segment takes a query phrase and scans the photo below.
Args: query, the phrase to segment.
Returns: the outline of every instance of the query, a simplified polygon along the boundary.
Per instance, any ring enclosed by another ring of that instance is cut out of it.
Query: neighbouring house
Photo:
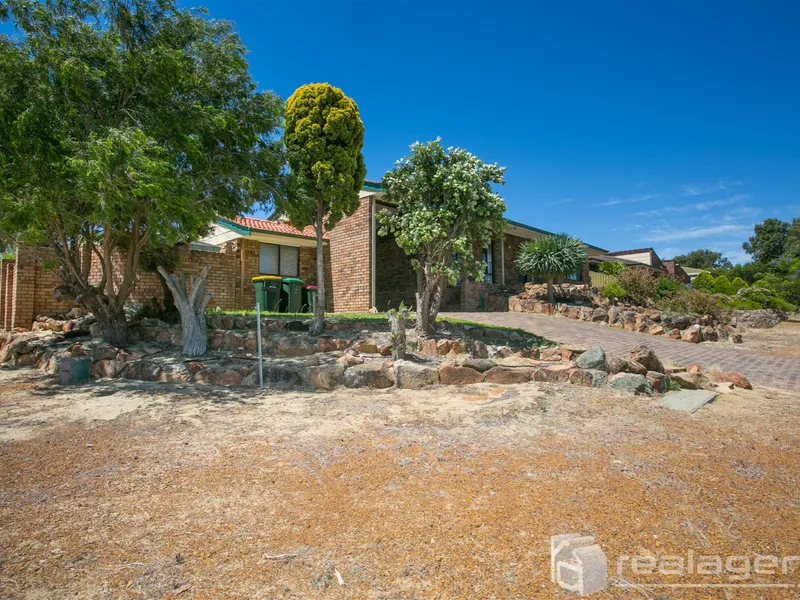
[[[688,267],[682,267],[683,271],[686,273],[689,278],[690,282],[693,282],[701,273],[706,272],[710,272],[705,269]]]
[[[206,286],[215,297],[211,305],[227,309],[253,308],[256,302],[251,277],[267,274],[302,278],[306,284],[316,285],[316,239],[312,228],[299,230],[279,218],[261,219],[238,217],[234,219],[219,219],[209,234],[186,249],[178,269],[187,273],[198,273],[206,263],[212,266]],[[325,235],[327,310],[334,312],[366,311],[373,307],[383,311],[403,303],[410,306],[415,304],[416,278],[410,259],[400,249],[392,236],[379,236],[376,215],[380,210],[392,210],[392,206],[383,199],[383,189],[378,182],[366,181],[361,191],[359,208]],[[465,277],[446,289],[442,310],[478,311],[483,310],[507,310],[507,298],[523,288],[526,278],[516,270],[515,260],[519,247],[528,240],[553,234],[547,231],[508,220],[504,238],[492,242],[489,248],[474,248],[475,253],[485,264],[484,277],[478,282]],[[52,269],[52,252],[47,248],[19,248],[15,260],[0,262],[0,328],[29,327],[37,315],[65,312],[71,308],[71,302],[56,300],[53,293],[59,281]],[[131,294],[131,302],[141,305],[161,296],[163,292],[157,273],[139,272]],[[560,282],[590,284],[589,263]],[[586,244],[590,260],[607,254],[607,250]]]
[[[611,252],[608,253],[609,256],[644,265],[662,273],[667,273],[666,267],[656,253],[653,248],[639,248],[641,249],[626,250]]]
[[[685,269],[675,260],[666,260],[662,261],[669,275],[686,284],[690,283],[692,279]]]

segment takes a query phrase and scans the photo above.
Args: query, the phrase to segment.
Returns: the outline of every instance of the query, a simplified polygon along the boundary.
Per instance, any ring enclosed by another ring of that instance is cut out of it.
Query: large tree
[[[245,58],[245,49],[229,22],[206,19],[203,12],[179,8],[174,0],[7,0],[0,17],[12,19],[21,36],[0,35],[0,231],[27,243],[46,243],[55,251],[62,290],[92,311],[102,326],[105,340],[120,344],[128,337],[124,307],[133,286],[140,255],[146,248],[193,239],[220,215],[230,217],[251,208],[255,202],[267,202],[278,188],[283,160],[280,139],[273,136],[280,124],[281,100],[273,94],[257,91]],[[93,255],[99,264],[99,277],[90,276]],[[185,318],[199,318],[188,310]]]
[[[364,140],[364,129],[356,103],[344,94],[341,89],[323,83],[305,85],[298,88],[286,102],[284,136],[290,172],[286,200],[278,205],[279,210],[286,215],[296,227],[301,228],[312,225],[316,233],[317,247],[317,296],[311,333],[320,334],[324,328],[324,314],[326,303],[323,233],[334,228],[343,217],[352,214],[359,207],[359,194],[366,172],[362,151]]]
[[[393,212],[383,211],[377,214],[381,224],[380,235],[393,234],[398,246],[410,257],[417,274],[416,310],[418,330],[424,334],[430,332],[440,308],[445,285],[456,281],[461,275],[480,278],[482,264],[474,252],[475,246],[488,247],[492,239],[503,236],[505,203],[493,189],[491,184],[503,184],[505,167],[482,162],[478,157],[460,148],[444,148],[438,139],[424,144],[416,143],[411,146],[411,155],[403,158],[384,176],[385,200],[397,207]]]
[[[541,277],[546,280],[548,293],[548,303],[554,303],[553,281],[555,277],[561,277],[579,271],[588,259],[586,248],[580,239],[571,237],[566,234],[537,238],[523,244],[520,248],[516,259],[516,263],[519,270],[527,275],[534,277]]]
[[[727,269],[732,267],[730,260],[723,256],[721,252],[717,252],[707,249],[698,249],[683,255],[675,256],[674,259],[680,266],[702,269]]]
[[[768,264],[781,258],[786,248],[790,226],[788,222],[773,218],[770,218],[754,226],[754,235],[741,245],[745,251],[752,256],[754,261],[764,264]]]

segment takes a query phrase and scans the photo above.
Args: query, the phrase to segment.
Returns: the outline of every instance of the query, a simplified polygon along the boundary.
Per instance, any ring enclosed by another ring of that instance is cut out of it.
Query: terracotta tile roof
[[[234,219],[226,219],[244,227],[247,227],[253,230],[304,237],[315,239],[316,235],[313,227],[309,226],[300,231],[289,223],[276,220],[267,220],[238,216]],[[327,232],[323,237],[327,239]]]

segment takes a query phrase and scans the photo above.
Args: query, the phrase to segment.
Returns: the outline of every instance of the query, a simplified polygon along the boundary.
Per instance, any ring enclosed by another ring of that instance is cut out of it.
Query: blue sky
[[[253,74],[261,86],[287,98],[299,84],[326,81],[340,87],[358,103],[366,130],[365,153],[369,179],[379,179],[413,142],[441,137],[446,145],[463,146],[487,161],[505,165],[507,184],[502,189],[510,218],[555,232],[564,231],[611,250],[652,245],[663,258],[704,246],[722,251],[735,262],[747,259],[740,246],[760,219],[800,217],[800,36],[796,34],[800,5],[797,1],[627,0],[544,2],[397,1],[208,1],[203,2],[213,17],[233,20],[248,49]]]

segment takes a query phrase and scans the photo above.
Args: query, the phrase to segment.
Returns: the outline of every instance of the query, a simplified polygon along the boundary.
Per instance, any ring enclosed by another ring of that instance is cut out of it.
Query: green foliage
[[[454,283],[462,273],[475,279],[481,276],[482,264],[474,247],[488,247],[492,239],[502,237],[505,224],[503,217],[506,205],[500,195],[493,190],[492,184],[504,184],[504,167],[484,162],[461,147],[444,149],[438,139],[424,144],[416,143],[411,146],[411,155],[403,158],[383,177],[384,199],[396,207],[395,212],[381,211],[376,215],[380,225],[379,235],[393,235],[398,246],[410,257],[418,275],[417,303],[418,323],[421,330],[427,332],[434,321],[441,302],[441,295],[446,282]]]
[[[656,299],[657,282],[657,278],[650,270],[639,268],[629,268],[618,275],[618,282],[626,292],[626,300],[638,306],[647,306],[651,300]]]
[[[750,286],[740,277],[734,277],[730,284],[731,293],[736,294],[739,290]]]
[[[725,275],[721,275],[715,279],[710,290],[712,293],[729,295],[735,292],[732,287],[731,282]]]
[[[617,282],[611,282],[604,286],[601,293],[605,297],[612,300],[621,300],[625,298],[626,292],[624,288]]]
[[[703,269],[728,268],[732,266],[730,261],[719,252],[715,252],[707,249],[698,249],[683,255],[675,256],[674,259],[678,264],[684,267],[689,267]]]
[[[714,285],[715,279],[709,272],[704,271],[697,276],[693,281],[692,284],[695,289],[703,291],[711,291]]]
[[[667,277],[662,276],[657,279],[655,294],[655,300],[668,296],[672,296],[684,288],[683,284],[676,278],[667,276]]]
[[[598,270],[602,273],[612,276],[616,276],[627,268],[621,261],[607,261],[605,262],[601,262],[598,266]]]
[[[364,128],[356,103],[337,88],[325,83],[300,86],[286,102],[284,132],[287,159],[290,169],[289,185],[285,202],[280,202],[278,208],[299,228],[312,225],[330,230],[346,215],[352,214],[359,207],[359,194],[366,172],[362,150],[364,142]]]
[[[786,248],[790,224],[778,219],[770,218],[754,226],[754,235],[741,245],[745,251],[752,256],[755,262],[767,264],[782,257]]]
[[[680,385],[677,381],[670,378],[667,383],[668,387],[668,391],[679,391],[682,389]]]
[[[101,319],[125,323],[122,308],[133,283],[139,255],[144,248],[185,241],[202,234],[218,215],[232,217],[270,199],[280,188],[283,161],[281,141],[274,136],[280,123],[281,100],[270,92],[258,92],[249,72],[244,47],[228,22],[206,18],[202,12],[180,8],[174,0],[50,2],[11,0],[2,5],[22,35],[0,37],[0,156],[4,157],[0,180],[0,232],[27,243],[49,243],[60,262],[61,292],[77,297]],[[90,280],[86,258],[99,251],[121,250],[125,246],[124,269],[115,271],[103,263],[101,281]]]
[[[523,244],[519,249],[516,260],[516,265],[520,272],[532,277],[553,277],[564,276],[579,270],[588,259],[586,249],[581,240],[564,234],[536,238]]]
[[[685,287],[671,296],[666,296],[658,301],[657,307],[662,310],[679,313],[689,313],[701,315],[711,315],[718,319],[722,319],[724,312],[724,308],[721,302],[717,298],[705,292]]]
[[[752,306],[763,309],[767,308],[789,312],[794,311],[796,307],[792,303],[777,295],[774,289],[759,286],[755,283],[752,287],[740,289],[734,301],[745,302]]]

